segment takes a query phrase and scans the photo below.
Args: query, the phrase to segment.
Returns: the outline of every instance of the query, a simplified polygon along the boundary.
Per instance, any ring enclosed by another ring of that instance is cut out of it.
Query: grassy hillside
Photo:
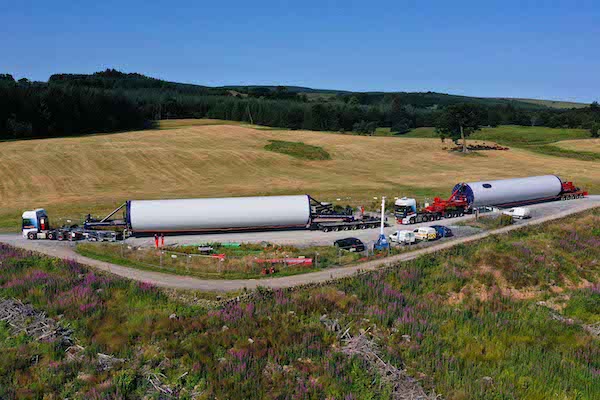
[[[20,213],[25,209],[46,206],[55,223],[77,220],[89,212],[97,215],[108,212],[128,199],[294,194],[308,193],[319,199],[332,200],[343,198],[342,202],[354,205],[371,205],[373,196],[418,196],[448,195],[455,182],[553,173],[576,182],[594,192],[600,191],[600,170],[598,162],[546,156],[515,148],[510,151],[486,152],[480,157],[466,157],[444,151],[439,140],[387,137],[367,137],[306,131],[259,130],[237,125],[208,125],[175,129],[144,131],[73,138],[44,139],[4,143],[0,148],[0,163],[4,171],[0,184],[0,228],[18,230]],[[304,160],[266,150],[270,140],[282,140],[320,147],[331,155],[331,160]]]
[[[376,104],[391,96],[398,96],[404,104],[409,104],[419,107],[431,107],[436,106],[443,107],[448,105],[466,102],[477,104],[484,106],[502,106],[511,105],[517,108],[532,110],[541,110],[551,108],[572,108],[567,105],[573,104],[577,104],[581,106],[588,106],[577,103],[560,102],[547,100],[539,100],[466,96],[449,94],[445,93],[430,92],[355,92],[339,90],[319,89],[315,89],[306,87],[290,86],[285,86],[289,92],[294,93],[307,95],[309,99],[342,99],[346,97],[354,97],[358,99],[361,104]],[[245,93],[258,89],[272,91],[277,90],[277,86],[269,86],[251,85],[249,86],[225,86],[217,89],[226,89],[238,91]]]
[[[0,398],[165,398],[165,392],[182,399],[252,399],[256,398],[341,399],[392,399],[396,388],[421,391],[407,376],[413,377],[426,392],[439,394],[445,399],[600,399],[600,346],[593,327],[600,323],[600,230],[600,215],[598,210],[476,243],[327,285],[290,291],[259,290],[252,300],[207,310],[199,306],[195,296],[182,293],[172,296],[152,286],[97,273],[71,261],[58,261],[0,245],[0,296],[22,300],[73,330],[71,337],[78,346],[65,353],[70,343],[41,341],[24,333],[14,334],[7,323],[0,323]],[[110,369],[100,368],[101,354],[117,358]],[[357,348],[367,352],[369,358],[351,352]],[[345,333],[354,338],[348,346]]]

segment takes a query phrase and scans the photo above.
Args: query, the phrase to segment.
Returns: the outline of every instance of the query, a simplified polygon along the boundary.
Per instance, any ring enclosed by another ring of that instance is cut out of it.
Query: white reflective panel
[[[562,190],[562,182],[557,176],[553,175],[540,176],[489,181],[473,182],[467,183],[473,193],[473,202],[471,205],[475,207],[489,205],[499,205],[552,198],[559,195]]]
[[[309,223],[310,217],[310,201],[308,195],[278,196],[254,197],[189,199],[163,200],[134,200],[130,202],[129,215],[132,231],[137,232],[177,232],[226,229],[242,229],[268,227],[303,226]]]

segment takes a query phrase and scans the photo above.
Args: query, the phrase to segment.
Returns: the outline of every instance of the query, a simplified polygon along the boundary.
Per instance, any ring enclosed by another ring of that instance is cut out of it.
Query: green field
[[[590,134],[588,130],[581,129],[534,127],[505,125],[494,128],[485,127],[471,135],[469,139],[478,140],[487,140],[510,146],[520,146],[541,145],[548,144],[564,140],[585,139],[590,138]],[[401,137],[421,138],[439,138],[433,127],[415,128]]]
[[[563,157],[577,159],[587,161],[596,161],[600,160],[600,155],[593,151],[577,150],[555,146],[557,142],[569,140],[577,140],[590,139],[590,134],[588,130],[581,129],[514,126],[502,126],[495,128],[483,128],[470,136],[468,140],[475,140],[483,142],[488,141],[511,147],[517,147],[538,153],[558,157]],[[412,138],[439,138],[434,128],[430,127],[424,128],[417,128],[406,134],[399,137]]]
[[[7,323],[0,322],[0,398],[165,398],[163,390],[183,399],[299,398],[304,399],[370,399],[391,398],[398,380],[390,381],[382,371],[406,370],[428,393],[434,391],[445,399],[574,399],[591,400],[600,398],[600,344],[589,327],[600,322],[600,229],[600,211],[596,210],[478,242],[322,286],[287,291],[259,289],[250,300],[207,308],[198,305],[193,296],[173,296],[152,286],[99,273],[71,261],[61,261],[0,245],[0,297],[19,299],[73,330],[72,336],[79,347],[66,354],[68,343],[39,341],[23,332],[15,334]],[[346,330],[353,338],[362,334],[373,343],[374,361],[345,353],[346,343],[341,336]],[[98,367],[99,353],[120,359],[109,370]]]

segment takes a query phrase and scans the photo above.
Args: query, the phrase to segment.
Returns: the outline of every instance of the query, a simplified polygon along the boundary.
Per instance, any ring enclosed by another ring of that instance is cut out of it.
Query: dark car
[[[437,238],[448,237],[454,236],[453,235],[453,233],[451,229],[445,226],[439,225],[431,225],[433,226],[429,226],[436,230]]]
[[[363,252],[366,248],[363,242],[359,239],[350,237],[350,238],[339,239],[334,242],[334,246],[335,246],[341,249],[353,252]]]

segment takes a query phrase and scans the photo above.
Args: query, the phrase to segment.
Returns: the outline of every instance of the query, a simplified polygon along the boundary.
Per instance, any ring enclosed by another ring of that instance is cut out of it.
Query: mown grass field
[[[297,194],[307,193],[319,199],[357,206],[375,204],[374,196],[413,196],[421,199],[438,195],[447,196],[454,184],[460,181],[516,177],[543,174],[555,174],[578,183],[592,192],[600,192],[600,161],[587,161],[539,154],[517,146],[508,151],[487,151],[474,158],[446,152],[439,141],[410,136],[429,131],[425,128],[401,137],[371,137],[303,131],[261,130],[215,120],[198,122],[200,126],[189,126],[196,121],[168,122],[186,127],[71,138],[42,139],[2,143],[0,147],[0,162],[3,172],[0,182],[0,230],[18,230],[21,212],[26,209],[46,207],[54,224],[79,221],[88,212],[102,217],[128,199]],[[304,160],[266,150],[270,140],[297,142],[320,147],[331,156],[331,160]],[[524,127],[523,133],[541,141],[546,133],[558,138],[568,135],[572,138],[583,137],[583,132],[538,132]],[[519,135],[516,127],[507,127],[497,131],[481,132],[510,132],[515,138]]]
[[[344,353],[345,343],[339,336],[347,329],[351,336],[363,334],[378,345],[372,351],[392,369],[403,369],[427,390],[450,400],[477,399],[573,399],[592,400],[600,398],[600,344],[592,325],[600,323],[600,211],[595,210],[471,244],[323,286],[287,291],[258,290],[252,299],[211,309],[177,299],[150,285],[96,272],[74,262],[47,258],[0,244],[0,297],[20,299],[73,330],[72,338],[84,349],[66,354],[67,343],[39,340],[24,333],[14,334],[7,323],[0,322],[0,398],[164,398],[160,389],[182,399],[256,399],[260,398],[303,399],[388,399],[399,380],[389,381],[376,366],[382,364]],[[98,366],[99,353],[123,359],[108,370]]]

